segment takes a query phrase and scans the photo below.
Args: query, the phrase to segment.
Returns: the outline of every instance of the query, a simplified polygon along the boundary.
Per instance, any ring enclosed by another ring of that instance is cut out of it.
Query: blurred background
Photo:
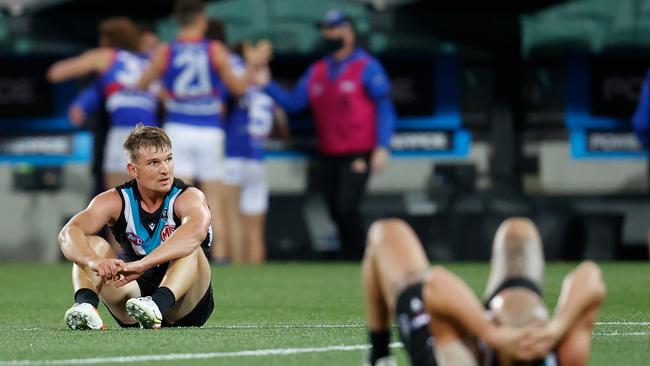
[[[398,117],[387,168],[372,177],[361,209],[367,224],[380,217],[399,216],[415,227],[432,261],[472,261],[489,259],[491,240],[501,219],[515,215],[529,216],[537,223],[545,243],[546,259],[647,260],[650,211],[648,153],[631,122],[650,61],[650,0],[496,1],[479,4],[470,1],[394,0],[206,0],[206,13],[225,22],[229,43],[266,38],[272,41],[275,52],[271,67],[275,81],[292,86],[308,65],[323,55],[318,47],[321,36],[315,25],[329,9],[338,8],[355,20],[361,44],[382,62],[392,83],[391,95]],[[93,154],[103,127],[100,114],[78,128],[67,117],[68,105],[90,79],[51,84],[44,78],[47,68],[56,61],[97,46],[97,24],[110,16],[125,15],[155,31],[162,41],[173,41],[178,28],[171,14],[173,0],[0,0],[0,261],[58,261],[61,257],[56,237],[64,222],[88,204],[101,186],[94,177]],[[270,199],[265,231],[268,255],[270,260],[317,260],[330,258],[340,245],[310,165],[316,141],[309,113],[289,116],[290,138],[268,141],[267,165]]]

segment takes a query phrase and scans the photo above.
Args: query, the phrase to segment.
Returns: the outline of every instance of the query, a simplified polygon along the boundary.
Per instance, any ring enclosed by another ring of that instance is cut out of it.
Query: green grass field
[[[133,363],[181,365],[360,365],[366,341],[359,276],[359,266],[350,264],[281,264],[255,267],[221,267],[213,269],[216,306],[210,321],[202,329],[165,329],[158,331],[119,328],[102,305],[99,310],[108,328],[103,332],[76,332],[68,330],[63,321],[63,314],[72,303],[69,265],[39,265],[1,264],[0,269],[0,365],[117,364]],[[602,266],[609,293],[594,333],[591,365],[648,365],[650,358],[650,265],[646,263],[607,263]],[[448,267],[466,280],[475,291],[480,292],[485,283],[488,271],[487,264],[455,264]],[[572,269],[573,264],[552,264],[547,267],[545,294],[549,306],[554,306],[559,290],[561,278]],[[407,365],[403,350],[395,349],[400,364]]]

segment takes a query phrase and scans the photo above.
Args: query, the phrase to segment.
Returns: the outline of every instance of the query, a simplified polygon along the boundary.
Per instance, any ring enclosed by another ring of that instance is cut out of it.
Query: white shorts
[[[221,179],[224,184],[241,187],[240,200],[240,209],[243,214],[251,215],[262,214],[266,212],[268,207],[268,198],[269,194],[265,164],[261,161],[241,158],[225,158]]]
[[[126,153],[123,148],[123,144],[127,137],[132,132],[132,127],[123,127],[110,127],[107,134],[104,150],[103,171],[106,173],[113,173],[128,174],[127,166],[128,160]]]
[[[175,177],[196,179],[202,182],[217,181],[221,174],[222,165],[224,153],[224,132],[221,128],[213,127],[194,126],[186,124],[167,122],[164,127],[170,137],[172,144]]]

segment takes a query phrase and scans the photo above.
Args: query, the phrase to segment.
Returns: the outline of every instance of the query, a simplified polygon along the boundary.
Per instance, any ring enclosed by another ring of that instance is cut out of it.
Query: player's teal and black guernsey
[[[135,179],[115,188],[120,195],[122,203],[122,210],[119,218],[111,230],[116,239],[120,244],[124,252],[124,259],[128,261],[137,260],[150,253],[170,237],[174,230],[181,225],[181,220],[174,211],[174,204],[179,196],[190,186],[179,179],[175,179],[171,189],[167,194],[161,207],[152,213],[147,212],[140,206],[141,198]],[[201,245],[205,254],[209,253],[212,237],[212,228],[210,227],[206,236]]]

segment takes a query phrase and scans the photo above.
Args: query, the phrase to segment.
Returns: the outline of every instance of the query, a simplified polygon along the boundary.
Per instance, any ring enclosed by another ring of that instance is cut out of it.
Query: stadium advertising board
[[[631,60],[621,57],[609,55],[607,56],[575,56],[568,59],[566,71],[566,124],[570,132],[570,140],[572,156],[577,159],[600,158],[627,159],[647,159],[647,154],[632,131],[631,118],[637,103],[639,91],[648,63],[641,59]]]

